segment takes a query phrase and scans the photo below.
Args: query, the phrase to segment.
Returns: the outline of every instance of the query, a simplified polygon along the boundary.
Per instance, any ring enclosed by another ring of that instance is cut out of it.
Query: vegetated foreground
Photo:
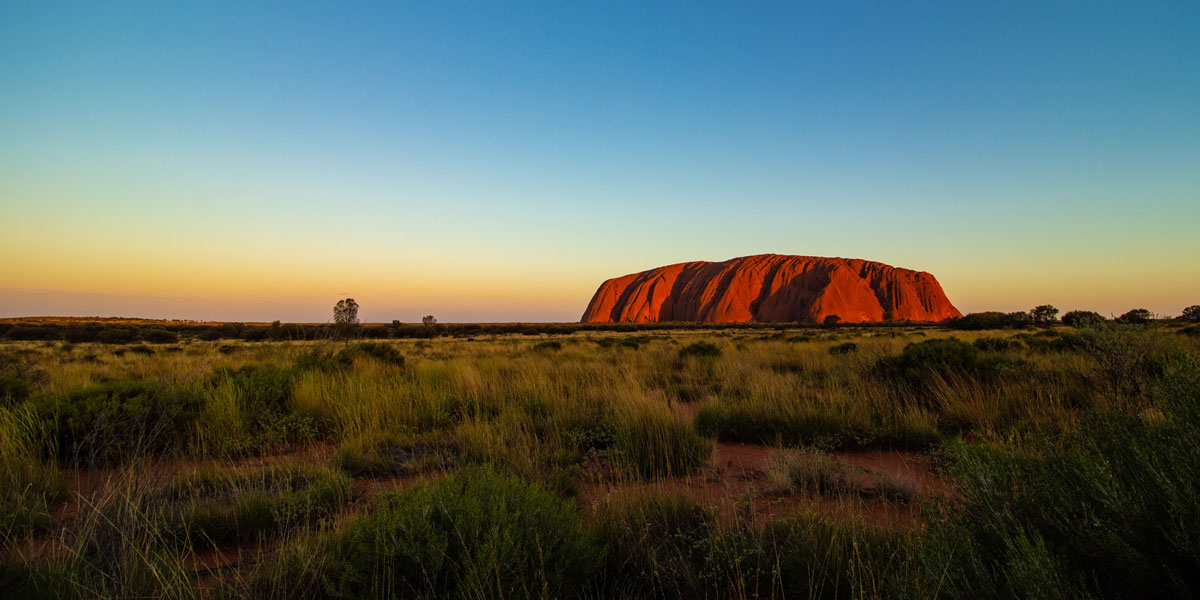
[[[972,332],[910,327],[576,333],[378,342],[180,342],[130,345],[15,342],[0,347],[0,597],[429,598],[1190,597],[1200,588],[1200,362],[1194,329],[1089,322],[1085,326]]]

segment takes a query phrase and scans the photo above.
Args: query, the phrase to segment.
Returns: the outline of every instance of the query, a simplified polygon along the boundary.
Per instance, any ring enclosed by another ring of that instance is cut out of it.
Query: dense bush
[[[1200,305],[1192,305],[1184,308],[1179,319],[1187,322],[1200,323]]]
[[[99,332],[95,340],[107,344],[127,344],[136,341],[140,339],[139,332],[135,327],[110,327]]]
[[[846,342],[830,347],[828,351],[832,355],[845,355],[857,351],[857,344],[853,342]]]
[[[1117,322],[1125,324],[1141,324],[1146,323],[1153,319],[1154,315],[1148,309],[1140,308],[1129,311],[1116,318]]]
[[[199,413],[200,402],[196,394],[186,388],[170,387],[139,380],[102,384],[65,393],[46,393],[31,400],[34,411],[44,425],[50,443],[59,458],[81,462],[105,462],[140,454],[173,451]]]
[[[1034,324],[1043,326],[1047,326],[1058,322],[1057,316],[1059,311],[1055,306],[1048,305],[1040,305],[1029,311],[1029,316]]]
[[[11,340],[56,340],[62,338],[62,333],[60,329],[54,326],[42,325],[33,325],[19,324],[12,327],[6,332],[6,337]]]
[[[0,407],[11,406],[22,402],[30,396],[31,390],[30,383],[15,373],[8,373],[0,372]]]
[[[1006,313],[991,311],[987,312],[971,313],[961,317],[947,320],[945,324],[954,329],[967,330],[1008,329],[1025,327],[1032,324],[1033,320],[1029,313],[1021,312]]]
[[[295,376],[291,369],[267,364],[260,365],[246,365],[236,369],[225,367],[218,370],[211,376],[210,381],[215,385],[226,381],[238,391],[238,408],[254,422],[272,415],[281,415],[290,412],[293,406],[292,398]]]
[[[140,338],[144,341],[149,343],[160,344],[174,343],[178,342],[179,338],[178,334],[161,328],[142,328],[140,331]]]
[[[1097,324],[1106,321],[1104,317],[1098,313],[1091,311],[1086,311],[1076,310],[1065,313],[1061,320],[1064,325],[1075,327],[1080,327]]]
[[[284,551],[275,562],[264,567],[250,585],[261,595],[300,598],[412,597],[417,598],[562,598],[575,596],[601,559],[599,546],[581,529],[575,505],[533,485],[483,469],[473,469],[427,484],[420,484],[390,498],[369,515],[351,522],[343,529]]]
[[[304,443],[326,436],[328,432],[328,424],[306,415],[296,413],[293,394],[298,369],[266,364],[246,365],[236,369],[225,367],[218,370],[208,380],[210,386],[228,385],[233,388],[240,420],[245,424],[244,438],[227,440],[229,446],[226,450],[235,454],[273,451],[290,445]]]
[[[198,332],[197,337],[203,340],[213,341],[223,339],[237,339],[246,331],[254,328],[248,328],[240,323],[224,323],[219,325],[205,326]]]
[[[34,385],[44,379],[45,373],[34,366],[26,356],[4,352],[0,352],[0,408],[16,405],[28,399],[32,392]]]

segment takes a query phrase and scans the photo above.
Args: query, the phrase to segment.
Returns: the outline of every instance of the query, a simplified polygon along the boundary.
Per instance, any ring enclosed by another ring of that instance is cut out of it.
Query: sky
[[[960,311],[1025,310],[1040,303],[1117,315],[1136,306],[1174,316],[1200,296],[1200,2],[1181,2],[496,3],[36,2],[6,4],[0,32],[0,316],[69,315],[248,321],[329,321],[337,298],[355,297],[364,322],[416,321],[541,322],[578,320],[597,286],[608,278],[673,263],[771,253],[862,258],[933,273]]]

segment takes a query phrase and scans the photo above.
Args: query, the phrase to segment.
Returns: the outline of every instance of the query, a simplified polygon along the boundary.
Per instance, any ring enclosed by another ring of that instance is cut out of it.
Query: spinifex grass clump
[[[766,401],[754,398],[738,400],[721,400],[705,405],[696,416],[695,427],[700,433],[726,441],[758,444],[817,447],[830,450],[878,447],[908,449],[925,449],[939,442],[941,437],[933,415],[919,408],[890,407],[890,414],[883,414],[869,404],[827,407],[819,398],[800,396],[786,400]]]
[[[907,577],[909,540],[905,535],[876,531],[854,521],[837,523],[804,513],[760,527],[744,520],[722,525],[713,510],[689,496],[654,491],[614,498],[595,512],[590,528],[607,549],[602,569],[594,579],[589,597],[623,598],[887,598]]]
[[[345,476],[332,472],[297,466],[269,468],[261,471],[236,474],[216,471],[201,471],[180,475],[163,487],[151,490],[144,498],[146,515],[153,515],[161,524],[164,540],[197,548],[260,540],[281,535],[291,528],[306,525],[330,516],[349,501],[351,483]]]
[[[454,465],[458,448],[441,440],[439,436],[396,436],[372,441],[350,440],[340,445],[333,458],[333,465],[354,477],[383,477],[409,475],[426,472],[446,470]]]
[[[797,450],[777,450],[772,453],[765,474],[770,490],[779,493],[791,493],[796,492],[823,495],[838,495],[861,492],[861,485],[855,475],[861,470],[846,463],[829,454],[807,449]]]
[[[801,513],[765,525],[761,530],[751,530],[743,546],[744,559],[737,563],[737,572],[742,573],[744,597],[781,598],[845,599],[904,597],[900,593],[912,567],[909,534],[870,527],[858,521],[833,521],[810,514]],[[929,597],[935,588],[922,589],[915,597]]]
[[[0,407],[0,548],[4,547],[9,540],[47,529],[53,522],[52,509],[67,497],[66,485],[56,469],[42,463],[39,459],[44,443],[44,432],[38,419],[23,407],[8,409]]]
[[[687,474],[704,463],[711,454],[712,444],[698,433],[692,425],[681,421],[662,406],[632,405],[617,413],[617,426],[612,439],[616,462],[625,472],[644,478],[662,477]]]
[[[381,342],[363,342],[348,347],[338,352],[337,357],[342,364],[348,365],[356,356],[368,356],[385,364],[398,367],[403,366],[406,359],[394,345]]]
[[[247,583],[247,593],[255,597],[302,598],[564,598],[573,596],[596,568],[601,550],[581,528],[574,504],[529,484],[482,469],[473,469],[426,484],[420,484],[383,501],[370,515],[358,518],[340,530],[294,543],[256,573]]]
[[[594,582],[599,597],[684,598],[701,598],[713,589],[712,573],[707,565],[712,549],[708,546],[717,538],[718,526],[713,510],[701,505],[691,497],[652,491],[638,494],[613,497],[593,515],[590,528],[606,549],[603,569]]]

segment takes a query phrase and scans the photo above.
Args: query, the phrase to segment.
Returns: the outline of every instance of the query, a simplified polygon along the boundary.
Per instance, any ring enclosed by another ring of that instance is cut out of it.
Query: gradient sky
[[[338,297],[355,297],[365,321],[416,321],[430,312],[443,321],[577,321],[601,280],[686,260],[717,260],[767,252],[864,258],[932,272],[962,311],[1027,309],[1040,302],[1113,314],[1141,306],[1169,316],[1200,300],[1200,2],[824,3],[409,3],[31,2],[6,4],[0,30],[0,315],[110,315],[227,320],[327,321]]]

